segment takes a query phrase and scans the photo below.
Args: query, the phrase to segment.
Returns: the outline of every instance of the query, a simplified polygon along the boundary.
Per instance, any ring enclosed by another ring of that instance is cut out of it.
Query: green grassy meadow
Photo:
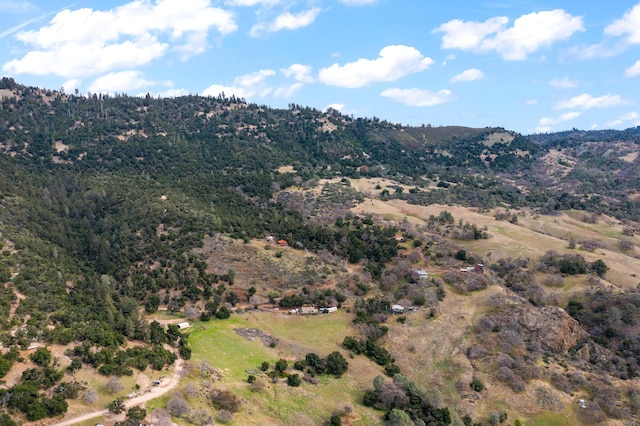
[[[382,413],[361,405],[364,389],[371,387],[373,378],[382,373],[381,369],[363,356],[350,359],[347,352],[341,349],[341,343],[350,326],[350,318],[343,313],[305,317],[283,313],[251,312],[239,315],[234,315],[227,321],[197,322],[191,330],[190,343],[193,349],[192,362],[198,363],[203,361],[222,371],[222,386],[230,389],[246,401],[241,410],[234,417],[234,423],[246,425],[287,424],[308,420],[312,424],[319,424],[328,419],[333,412],[342,410],[345,404],[350,403],[355,411],[348,417],[353,425],[373,425],[382,423]],[[263,361],[268,361],[272,367],[279,358],[289,359],[290,369],[295,360],[303,358],[308,352],[314,352],[323,357],[336,350],[340,350],[350,363],[349,371],[340,379],[323,375],[315,386],[304,381],[300,388],[289,387],[284,378],[278,383],[273,383],[264,375],[258,379],[265,382],[266,386],[262,392],[253,391],[247,381],[247,369],[258,369]],[[275,347],[269,347],[261,339],[249,340],[237,334],[234,329],[245,327],[259,329],[270,334],[276,341]],[[191,376],[181,381],[181,386],[195,379]]]

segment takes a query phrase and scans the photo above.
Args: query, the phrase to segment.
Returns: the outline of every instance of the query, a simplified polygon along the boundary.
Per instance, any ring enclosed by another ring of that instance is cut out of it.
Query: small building
[[[300,314],[303,315],[317,315],[318,313],[318,309],[312,306],[304,306],[300,308]]]
[[[284,247],[288,246],[288,242],[286,240],[282,239],[281,239],[277,241],[277,245],[280,246]]]
[[[397,242],[405,242],[405,238],[402,235],[398,234],[399,235],[395,235],[394,238]]]
[[[326,308],[321,308],[320,311],[323,314],[327,314],[338,311],[337,310],[337,307],[330,307]]]
[[[416,271],[417,275],[418,273],[418,278],[422,280],[424,280],[428,279],[428,274],[424,269],[421,269]]]
[[[391,310],[393,314],[404,314],[405,312],[405,308],[402,306],[398,304],[394,304],[393,306],[392,304]]]
[[[270,235],[265,237],[265,240],[270,243],[273,243],[275,240],[273,236]]]
[[[460,271],[465,273],[468,272],[473,272],[483,274],[484,272],[484,265],[480,263],[473,267],[469,267],[461,268]]]
[[[185,329],[190,327],[190,326],[189,322],[182,322],[177,324],[178,329]]]

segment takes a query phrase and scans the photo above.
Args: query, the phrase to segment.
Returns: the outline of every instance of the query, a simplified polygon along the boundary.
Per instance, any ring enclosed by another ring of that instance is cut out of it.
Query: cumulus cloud
[[[509,21],[507,17],[493,17],[484,22],[453,20],[443,24],[433,30],[432,33],[443,33],[442,40],[442,49],[457,49],[479,53],[492,52],[498,53],[506,60],[524,60],[528,55],[537,51],[558,41],[565,40],[578,31],[585,31],[581,17],[575,17],[560,9],[555,10],[535,12],[517,18],[511,27],[506,28]]]
[[[286,68],[281,69],[281,71],[285,76],[289,78],[293,78],[300,82],[307,83],[311,83],[315,81],[312,75],[312,67],[307,65],[298,64],[294,64]]]
[[[554,109],[569,109],[580,108],[584,110],[595,108],[605,108],[629,104],[630,101],[624,99],[618,95],[607,94],[599,97],[594,97],[587,93],[583,93],[570,99],[557,102]]]
[[[246,99],[265,97],[274,91],[273,87],[266,84],[266,79],[275,75],[275,71],[267,69],[236,77],[233,84],[229,86],[215,84],[210,86],[203,91],[203,96],[217,96],[223,93],[226,96],[236,95],[234,96]]]
[[[275,18],[273,22],[265,24],[263,23],[254,25],[250,31],[250,35],[255,37],[258,36],[264,32],[274,32],[282,30],[295,30],[312,24],[321,11],[321,8],[314,8],[294,14],[287,12],[282,14]]]
[[[559,79],[554,79],[550,80],[549,84],[551,87],[565,89],[574,88],[578,86],[577,82],[566,77],[565,78]]]
[[[605,28],[604,33],[609,36],[624,36],[627,43],[632,44],[640,44],[640,3],[625,12],[622,18],[616,20]]]
[[[339,2],[348,6],[364,6],[373,4],[377,2],[377,0],[338,0],[341,1]]]
[[[479,80],[484,78],[484,74],[481,70],[474,68],[463,71],[463,72],[456,75],[451,78],[450,82],[454,83],[461,82],[465,82]]]
[[[74,10],[66,9],[56,14],[48,24],[36,30],[18,32],[16,38],[32,49],[21,58],[4,63],[3,71],[13,74],[57,75],[68,78],[74,78],[98,74],[121,68],[134,68],[148,63],[164,55],[171,49],[177,50],[184,56],[201,52],[206,48],[206,39],[209,31],[214,27],[222,36],[237,30],[233,13],[210,5],[210,0],[157,0],[153,1],[134,1],[105,11],[86,8]]]
[[[541,118],[539,122],[540,126],[544,127],[556,125],[560,123],[574,119],[580,116],[582,113],[575,111],[573,112],[569,112],[561,114],[558,118],[553,118],[545,117]]]
[[[129,71],[113,72],[98,78],[92,82],[89,88],[89,92],[108,93],[123,93],[132,90],[139,89],[145,87],[158,85],[160,83],[150,80],[145,79],[142,72],[134,70],[127,70]],[[164,85],[171,85],[171,82],[165,82]]]
[[[432,31],[432,33],[445,33],[442,37],[442,48],[447,49],[474,50],[478,48],[484,39],[491,34],[503,31],[505,26],[509,21],[507,17],[493,17],[484,22],[463,21],[458,19],[455,19],[441,25]]]
[[[400,45],[391,45],[383,48],[379,53],[379,57],[373,60],[362,58],[344,65],[334,64],[319,71],[319,79],[324,83],[330,85],[349,88],[355,88],[362,87],[374,82],[388,82],[395,81],[405,76],[425,70],[433,63],[433,59],[423,56],[416,48]]]
[[[576,118],[582,114],[579,112],[568,112],[562,114],[556,118],[544,117],[539,120],[539,126],[536,127],[535,132],[540,133],[546,133],[552,130],[552,127],[556,125]]]
[[[325,111],[331,110],[329,109],[335,110],[340,112],[344,110],[345,106],[345,104],[339,103],[332,103],[325,108]]]
[[[422,90],[417,88],[407,89],[392,88],[384,90],[381,94],[381,96],[388,97],[396,101],[410,106],[427,107],[449,102],[453,100],[452,91],[444,89],[434,93],[426,90]]]
[[[638,75],[640,75],[640,60],[638,60],[630,67],[625,70],[624,74],[628,77],[634,77]]]
[[[636,126],[640,125],[640,116],[637,112],[633,111],[622,115],[615,120],[605,123],[609,127],[613,127],[621,125],[627,122],[632,122],[632,124]]]
[[[242,6],[249,7],[258,5],[267,6],[271,6],[279,4],[282,0],[226,0],[226,4],[233,6]]]
[[[613,57],[623,52],[631,45],[640,43],[640,2],[632,8],[626,11],[622,17],[615,20],[604,29],[605,38],[599,43],[586,46],[575,47],[570,50],[572,54],[581,59],[602,58]]]
[[[292,83],[294,84],[284,85],[280,86],[274,90],[273,97],[284,98],[289,98],[303,87],[303,83]]]
[[[63,83],[61,86],[64,90],[64,91],[68,93],[72,93],[75,89],[79,89],[82,82],[81,80],[76,79],[72,79]]]
[[[169,98],[173,98],[190,95],[188,94],[190,94],[185,88],[175,89],[172,88],[165,91],[155,93],[154,97]],[[141,94],[138,95],[140,96],[144,96],[147,94],[145,93]]]

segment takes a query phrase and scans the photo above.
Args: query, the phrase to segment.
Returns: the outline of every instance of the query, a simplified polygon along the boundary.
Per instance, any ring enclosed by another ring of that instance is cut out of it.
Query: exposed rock
[[[474,343],[473,345],[469,347],[466,351],[466,355],[470,360],[478,359],[482,358],[488,355],[489,353],[486,349],[479,345]]]
[[[490,315],[490,319],[500,326],[503,331],[511,331],[516,333],[525,341],[537,341],[543,350],[550,351],[554,353],[567,353],[568,349],[588,338],[588,334],[582,329],[577,321],[560,308],[551,306],[547,307],[538,307],[523,304],[516,306],[511,306],[498,313]]]
[[[584,345],[583,347],[579,349],[576,353],[577,356],[584,361],[589,361],[590,357],[590,352],[589,347],[588,345]]]
[[[536,399],[536,404],[542,408],[546,410],[555,411],[562,411],[565,407],[558,396],[557,397],[556,392],[551,389],[541,386],[535,389]]]

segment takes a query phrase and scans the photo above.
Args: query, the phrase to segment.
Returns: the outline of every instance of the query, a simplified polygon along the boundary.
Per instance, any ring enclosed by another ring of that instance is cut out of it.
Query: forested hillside
[[[411,233],[401,224],[352,215],[349,210],[366,197],[350,183],[360,179],[383,179],[393,184],[369,190],[366,196],[384,201],[397,200],[420,206],[458,205],[484,212],[497,208],[507,212],[499,219],[519,220],[514,212],[523,208],[542,215],[571,209],[628,221],[627,235],[635,235],[634,221],[640,220],[637,128],[622,132],[579,132],[525,136],[501,128],[407,127],[382,120],[349,117],[334,110],[324,112],[293,104],[286,111],[253,104],[237,98],[192,96],[165,98],[71,94],[24,86],[4,77],[0,83],[0,283],[0,340],[4,354],[0,359],[0,376],[5,377],[27,348],[40,345],[30,360],[37,364],[17,381],[0,389],[3,418],[37,420],[64,414],[76,384],[60,385],[64,371],[51,360],[46,345],[66,345],[75,369],[94,368],[105,377],[129,375],[150,368],[159,370],[173,363],[177,356],[162,345],[173,344],[185,359],[192,351],[175,327],[163,328],[146,317],[161,308],[176,313],[191,305],[202,308],[203,319],[228,317],[243,290],[233,290],[238,272],[232,268],[216,269],[197,253],[211,237],[222,236],[248,243],[271,236],[285,241],[291,249],[329,259],[335,264],[358,265],[370,282],[353,282],[354,294],[346,290],[312,297],[311,293],[289,294],[285,308],[359,296],[354,312],[363,322],[380,331],[380,315],[391,307],[385,292],[396,292],[395,299],[444,298],[444,280],[417,295],[414,289],[397,290],[397,282],[417,283],[408,267],[399,268],[397,260],[408,239],[419,256],[450,260],[452,266],[481,263],[459,246],[443,246],[442,239],[479,240],[491,238],[483,228],[446,214],[433,217],[426,226],[432,241]],[[638,321],[623,316],[606,337],[590,297],[574,299],[570,314],[608,345],[622,345]],[[368,403],[400,417],[403,410],[415,421],[451,422],[439,404],[393,405],[378,388],[367,394]],[[495,279],[536,305],[536,295],[513,286],[528,279],[514,276],[528,264],[495,260]],[[372,357],[385,356],[370,336],[346,349]],[[464,293],[490,285],[450,275],[445,283]],[[611,296],[617,310],[636,319],[635,298]],[[619,359],[637,357],[636,342],[626,342]],[[404,378],[395,384],[411,399],[415,384]],[[487,333],[506,322],[496,314],[480,331]],[[560,254],[550,254],[545,267],[560,270]],[[633,378],[638,374],[636,359],[620,368]],[[597,263],[585,262],[580,273],[601,272]],[[385,358],[383,364],[392,377],[397,366]],[[328,280],[326,269],[316,275]],[[311,195],[322,181],[322,192]],[[127,346],[133,340],[144,345]]]

